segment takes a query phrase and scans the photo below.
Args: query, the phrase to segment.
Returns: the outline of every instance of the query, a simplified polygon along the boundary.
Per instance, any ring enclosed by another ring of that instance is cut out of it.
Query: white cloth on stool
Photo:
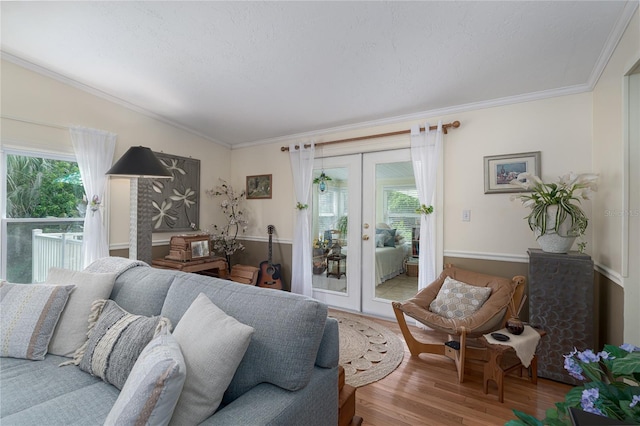
[[[523,334],[517,335],[511,334],[504,328],[495,332],[509,336],[510,340],[505,342],[496,340],[489,334],[483,335],[489,344],[493,344],[510,346],[515,349],[516,354],[525,368],[528,368],[535,354],[537,345],[541,337],[539,333],[530,326],[526,325]]]

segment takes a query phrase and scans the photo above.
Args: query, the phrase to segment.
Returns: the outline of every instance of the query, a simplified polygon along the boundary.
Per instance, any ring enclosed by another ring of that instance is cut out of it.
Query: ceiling
[[[236,147],[282,140],[290,135],[306,136],[330,131],[417,119],[479,107],[591,90],[639,2],[635,1],[573,1],[453,2],[449,1],[399,2],[246,2],[5,2],[0,3],[3,58],[45,73],[188,130],[220,144]]]

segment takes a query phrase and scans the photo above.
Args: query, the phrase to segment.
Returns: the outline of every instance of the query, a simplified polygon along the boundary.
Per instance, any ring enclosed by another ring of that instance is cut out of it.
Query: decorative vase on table
[[[588,220],[584,212],[577,203],[590,199],[591,194],[597,190],[596,182],[599,175],[593,174],[584,174],[576,175],[572,173],[560,177],[558,181],[553,183],[545,183],[537,176],[527,173],[521,173],[516,180],[509,182],[529,192],[512,196],[512,200],[520,200],[525,207],[531,207],[531,212],[526,218],[530,228],[535,234],[538,242],[543,251],[553,253],[568,253],[577,237],[583,236],[588,224]],[[579,246],[581,253],[587,243],[582,243]]]

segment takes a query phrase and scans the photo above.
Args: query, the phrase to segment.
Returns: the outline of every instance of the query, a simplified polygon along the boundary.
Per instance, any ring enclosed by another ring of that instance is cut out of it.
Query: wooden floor
[[[469,363],[465,371],[465,382],[458,384],[456,378],[456,370],[453,362],[444,356],[423,354],[418,357],[412,357],[405,344],[405,353],[403,361],[396,370],[382,380],[358,388],[356,392],[356,415],[364,418],[363,425],[369,426],[410,425],[501,425],[514,418],[512,408],[543,418],[547,408],[552,407],[555,402],[562,400],[571,386],[540,378],[536,387],[526,377],[510,376],[505,378],[504,403],[498,403],[496,384],[490,382],[488,395],[483,394],[481,365]],[[385,326],[397,334],[404,343],[404,341],[396,322],[366,317]],[[433,340],[433,335],[412,326],[415,336],[427,341]]]

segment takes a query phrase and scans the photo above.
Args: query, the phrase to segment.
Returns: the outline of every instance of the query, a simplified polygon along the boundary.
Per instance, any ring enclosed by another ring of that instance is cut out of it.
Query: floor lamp
[[[150,265],[152,261],[152,227],[151,184],[150,179],[171,178],[171,174],[152,152],[150,148],[138,146],[129,149],[107,172],[108,176],[130,178],[130,217],[129,240],[129,258],[144,261]],[[140,187],[138,183],[139,179],[142,179]]]

